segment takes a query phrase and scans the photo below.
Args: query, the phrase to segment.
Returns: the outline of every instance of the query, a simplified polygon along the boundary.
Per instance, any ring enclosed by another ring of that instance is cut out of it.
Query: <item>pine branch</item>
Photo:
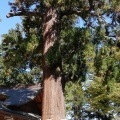
[[[22,11],[18,11],[16,12],[10,12],[5,16],[8,18],[16,16],[26,16],[30,17],[35,16],[42,17],[43,13],[37,12],[30,12]]]
[[[63,17],[65,15],[70,15],[74,14],[79,15],[82,13],[82,10],[78,10],[80,11],[76,10],[68,9],[69,10],[61,11],[61,17]]]

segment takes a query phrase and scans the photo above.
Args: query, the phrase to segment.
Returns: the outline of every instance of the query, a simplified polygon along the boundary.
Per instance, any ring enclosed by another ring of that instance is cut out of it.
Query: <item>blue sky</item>
[[[16,23],[21,23],[21,21],[20,17],[16,17],[6,18],[6,14],[10,11],[10,6],[8,5],[8,1],[12,1],[10,0],[0,0],[0,19],[2,19],[2,21],[0,23],[0,43],[2,38],[1,39],[1,35],[9,32],[7,31],[11,28],[15,28]]]

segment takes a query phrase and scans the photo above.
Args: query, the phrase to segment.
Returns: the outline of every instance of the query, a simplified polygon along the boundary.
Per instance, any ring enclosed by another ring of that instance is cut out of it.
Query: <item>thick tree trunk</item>
[[[51,119],[52,120],[61,120],[65,118],[64,102],[64,100],[62,88],[61,81],[61,77],[54,78],[54,75],[52,75],[50,70],[46,70],[46,74],[45,77],[46,75],[44,82],[44,87],[43,100],[43,104],[42,119],[43,120]]]
[[[59,74],[55,74],[53,70],[50,69],[50,66],[47,65],[47,57],[46,57],[49,50],[53,45],[54,43],[57,39],[58,32],[57,29],[57,14],[58,16],[56,9],[54,8],[49,8],[44,17],[44,25],[43,38],[44,42],[43,57],[43,68],[44,80],[43,97],[42,115],[42,120],[48,120],[46,119],[56,120],[60,120],[65,119],[65,113],[63,89],[62,90],[61,78]]]

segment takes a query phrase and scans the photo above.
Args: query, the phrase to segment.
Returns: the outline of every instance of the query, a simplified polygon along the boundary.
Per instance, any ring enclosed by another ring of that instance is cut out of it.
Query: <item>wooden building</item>
[[[40,84],[36,84],[38,85],[18,85],[12,88],[0,88],[0,120],[41,120],[42,106],[42,88]]]

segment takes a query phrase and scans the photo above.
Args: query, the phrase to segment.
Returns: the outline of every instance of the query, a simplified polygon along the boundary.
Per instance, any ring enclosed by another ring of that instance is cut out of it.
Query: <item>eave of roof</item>
[[[39,120],[42,118],[40,116],[30,113],[23,112],[19,111],[14,111],[7,108],[3,105],[0,103],[0,111],[2,114],[6,114],[6,113],[11,116],[20,118],[24,118],[32,120]]]

